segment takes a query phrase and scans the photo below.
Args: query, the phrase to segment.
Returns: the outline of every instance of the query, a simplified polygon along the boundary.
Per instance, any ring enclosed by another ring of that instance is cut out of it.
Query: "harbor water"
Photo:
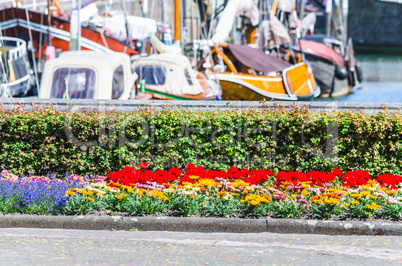
[[[361,89],[356,90],[350,94],[342,97],[327,99],[318,99],[316,100],[349,102],[361,102],[402,103],[402,55],[356,55],[357,59],[361,65],[363,73],[363,80]]]

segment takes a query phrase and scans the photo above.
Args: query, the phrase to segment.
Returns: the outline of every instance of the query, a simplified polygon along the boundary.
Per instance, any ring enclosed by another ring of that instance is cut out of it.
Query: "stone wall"
[[[402,49],[402,4],[377,0],[349,0],[349,24],[348,26],[349,36],[352,37],[356,46],[376,47],[380,46],[384,48],[390,46]]]

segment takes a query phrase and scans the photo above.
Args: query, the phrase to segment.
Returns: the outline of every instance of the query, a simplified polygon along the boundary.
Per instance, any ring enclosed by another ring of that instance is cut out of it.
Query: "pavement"
[[[180,265],[224,265],[275,264],[288,265],[292,264],[313,265],[398,265],[402,264],[402,238],[397,236],[334,236],[307,234],[244,233],[214,233],[135,231],[104,231],[19,228],[1,228],[0,233],[0,265],[32,265],[87,264]]]

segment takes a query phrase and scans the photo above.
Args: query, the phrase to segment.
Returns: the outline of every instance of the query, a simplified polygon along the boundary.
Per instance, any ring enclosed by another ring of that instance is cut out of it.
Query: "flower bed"
[[[88,214],[99,211],[112,215],[116,213],[124,213],[128,215],[162,215],[185,216],[244,217],[307,218],[312,219],[391,219],[398,220],[402,218],[402,177],[388,174],[379,175],[375,178],[371,177],[367,171],[359,170],[343,173],[338,168],[329,173],[313,171],[306,173],[290,171],[281,171],[275,174],[267,170],[251,170],[232,167],[225,171],[205,170],[203,166],[187,165],[185,173],[175,167],[168,171],[160,170],[153,172],[147,169],[147,163],[141,163],[139,168],[126,167],[105,177],[90,179],[74,175],[67,175],[60,179],[33,176],[20,178],[3,171],[0,177],[0,212],[8,213],[69,214]]]
[[[159,170],[155,172],[149,171],[146,164],[140,164],[141,168],[126,167],[119,171],[110,173],[103,182],[93,183],[82,189],[73,188],[68,191],[69,199],[65,209],[66,213],[73,214],[79,213],[83,214],[103,210],[110,214],[117,212],[125,212],[131,215],[144,215],[155,214],[159,215],[188,216],[195,215],[225,217],[256,217],[269,216],[279,218],[304,218],[317,219],[342,218],[369,219],[373,218],[390,219],[401,219],[402,205],[402,177],[388,174],[380,175],[376,178],[371,177],[368,172],[360,170],[343,173],[338,169],[334,169],[331,173],[312,171],[307,173],[281,171],[276,174],[267,170],[254,170],[240,169],[233,167],[225,171],[206,170],[201,166],[188,165],[185,172],[174,168],[167,171]]]

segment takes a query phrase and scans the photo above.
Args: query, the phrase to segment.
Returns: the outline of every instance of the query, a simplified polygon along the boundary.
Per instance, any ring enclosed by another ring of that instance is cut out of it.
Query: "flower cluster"
[[[196,213],[207,216],[252,216],[259,217],[264,215],[275,217],[291,218],[300,217],[325,219],[333,217],[366,218],[389,218],[398,219],[402,218],[402,177],[388,174],[381,175],[376,178],[371,177],[368,172],[361,170],[351,171],[344,173],[340,169],[335,169],[329,173],[313,171],[306,173],[291,171],[281,171],[276,174],[267,170],[256,170],[240,169],[232,167],[225,171],[206,170],[203,166],[187,165],[184,172],[179,169],[161,170],[154,172],[147,170],[147,166],[144,162],[139,168],[131,167],[126,167],[119,171],[110,173],[103,183],[91,183],[93,194],[104,193],[100,196],[89,199],[85,202],[95,208],[106,208],[108,212],[123,211],[135,214],[155,214],[162,213],[176,215],[190,215]],[[70,189],[67,193],[71,195],[74,189]],[[70,200],[78,200],[71,196]]]
[[[69,178],[65,177],[63,179],[41,176],[34,176],[34,175],[19,177],[10,173],[6,169],[0,172],[0,212],[5,214],[10,213],[43,214],[58,214],[62,213],[68,199],[66,195],[66,190],[71,189],[69,188],[80,186],[80,183],[76,182],[70,182]]]

